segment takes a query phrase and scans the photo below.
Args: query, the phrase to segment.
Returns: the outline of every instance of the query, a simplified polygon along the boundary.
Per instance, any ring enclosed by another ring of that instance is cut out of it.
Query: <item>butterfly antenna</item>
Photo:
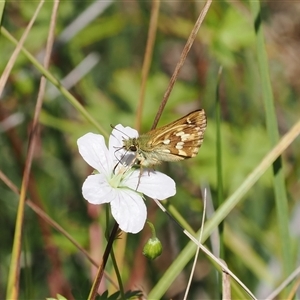
[[[120,159],[117,157],[116,152],[122,149],[122,147],[120,147],[120,148],[115,151],[114,150],[114,155],[116,159],[118,162],[113,169],[113,174],[115,174],[115,170],[119,164],[122,164],[122,162],[121,162],[124,157],[126,154],[126,153],[122,155]]]
[[[115,174],[115,170],[119,164],[122,164],[122,160],[126,155],[128,152],[127,150],[119,159],[116,155],[116,152],[124,148],[122,147],[121,147],[115,151],[114,154],[115,157],[118,162],[115,166],[113,170],[113,174]],[[125,167],[132,167],[132,166],[134,163],[135,159],[127,166]]]
[[[125,135],[129,138],[131,137],[129,136],[125,133],[115,127],[114,125],[110,124],[111,128],[116,130]]]

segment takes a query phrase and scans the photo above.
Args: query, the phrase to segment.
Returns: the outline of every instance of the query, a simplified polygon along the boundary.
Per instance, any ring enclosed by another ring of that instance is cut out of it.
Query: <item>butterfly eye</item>
[[[129,148],[130,151],[135,152],[137,151],[137,149],[136,145],[131,145]]]

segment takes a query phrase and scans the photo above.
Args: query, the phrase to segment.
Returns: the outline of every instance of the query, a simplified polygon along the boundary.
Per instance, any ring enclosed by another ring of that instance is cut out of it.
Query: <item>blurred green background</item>
[[[216,1],[211,6],[172,92],[159,124],[164,125],[198,108],[204,108],[209,120],[203,144],[197,157],[180,163],[163,164],[159,169],[169,174],[177,183],[177,193],[170,201],[195,231],[200,228],[203,209],[200,186],[204,184],[210,188],[215,208],[218,189],[216,155],[216,94],[219,67],[223,67],[219,87],[219,98],[221,110],[221,128],[223,195],[224,200],[234,192],[272,147],[266,129],[266,113],[262,97],[262,82],[259,71],[252,12],[247,1]],[[56,28],[56,37],[49,70],[66,87],[109,134],[113,125],[134,126],[140,90],[142,66],[147,38],[151,8],[151,1],[61,1]],[[52,84],[48,82],[40,120],[40,137],[34,156],[31,180],[28,191],[29,198],[42,204],[44,210],[76,239],[99,263],[106,243],[104,236],[105,212],[102,207],[91,206],[82,198],[81,187],[84,179],[92,171],[78,154],[76,140],[87,132],[98,132]],[[225,254],[224,259],[230,268],[250,289],[259,298],[264,298],[285,278],[278,231],[278,222],[271,169],[263,175],[238,206],[226,217],[224,238]],[[62,234],[51,228],[48,232],[33,211],[26,207],[21,262],[20,299],[40,299],[67,290],[63,296],[86,299],[94,276],[89,262]],[[260,3],[274,104],[280,136],[288,131],[299,119],[300,105],[299,99],[300,57],[299,13],[300,2],[273,1]],[[0,100],[0,124],[1,170],[20,188],[41,73],[22,53],[18,57]],[[147,85],[141,132],[149,131],[181,52],[204,3],[195,1],[162,1],[152,62]],[[136,235],[128,235],[120,268],[125,287],[134,290],[140,289],[147,294],[159,280],[187,243],[187,239],[168,217],[147,200],[149,218],[154,224],[164,247],[163,255],[154,262],[147,262],[142,255],[141,247],[150,235],[149,228]],[[300,226],[299,187],[300,157],[298,138],[283,155],[283,165],[289,212],[290,244],[294,269],[299,263],[299,244]],[[0,261],[0,298],[5,299],[6,287],[14,232],[18,198],[2,181],[0,187]],[[214,299],[218,297],[216,270],[204,255],[200,254],[190,293],[190,299]],[[3,12],[2,25],[19,41],[38,3],[31,1],[8,1]],[[24,45],[33,56],[41,61],[45,48],[53,2],[45,2]],[[191,267],[190,261],[161,299],[182,299]],[[1,35],[1,48],[0,71],[4,69],[15,47],[5,36]],[[64,283],[55,281],[56,271],[65,279]],[[53,260],[50,249],[55,249],[57,260]],[[103,283],[101,294],[110,287]],[[212,239],[205,245],[211,249]],[[111,263],[106,270],[113,273]]]

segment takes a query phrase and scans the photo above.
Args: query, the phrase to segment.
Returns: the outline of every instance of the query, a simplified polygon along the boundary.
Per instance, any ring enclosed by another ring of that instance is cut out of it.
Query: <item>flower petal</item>
[[[79,152],[83,158],[88,164],[101,173],[103,173],[108,176],[109,176],[113,167],[113,162],[106,147],[104,139],[102,135],[92,133],[88,133],[78,139],[77,141]]]
[[[122,185],[124,185],[132,189],[142,193],[152,198],[155,198],[159,200],[162,200],[175,195],[176,193],[176,184],[172,178],[160,172],[146,169],[147,170],[143,170],[142,176],[140,170],[136,170],[129,176],[122,181]]]
[[[110,136],[109,141],[109,151],[114,159],[120,161],[120,160],[124,155],[126,150],[122,149],[123,145],[123,140],[129,139],[130,138],[134,138],[138,137],[138,132],[134,129],[130,127],[125,127],[120,124],[119,124],[114,127],[114,128]]]
[[[137,233],[143,229],[146,220],[147,214],[146,206],[140,194],[134,191],[127,189],[118,189],[116,196],[111,202],[111,208],[112,214],[115,219],[119,225],[120,229],[126,232],[133,233]]]
[[[104,174],[94,174],[96,175],[92,175],[88,176],[84,183],[83,182],[82,191],[83,197],[89,202],[93,204],[99,204],[108,203],[112,201],[116,196],[116,190],[110,186],[106,179]]]

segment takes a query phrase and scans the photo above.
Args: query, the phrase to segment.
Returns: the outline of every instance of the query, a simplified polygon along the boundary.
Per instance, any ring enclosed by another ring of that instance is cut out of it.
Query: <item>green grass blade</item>
[[[278,142],[279,138],[278,126],[275,112],[273,95],[271,85],[269,74],[268,61],[265,46],[260,13],[260,5],[258,1],[250,1],[252,11],[255,21],[256,40],[258,64],[262,85],[262,94],[265,108],[267,129],[269,138],[272,146]],[[289,221],[288,204],[281,158],[279,156],[273,164],[274,182],[273,180],[278,222],[280,242],[283,260],[282,262],[284,274],[286,277],[291,273],[293,269],[291,248],[290,244]]]

